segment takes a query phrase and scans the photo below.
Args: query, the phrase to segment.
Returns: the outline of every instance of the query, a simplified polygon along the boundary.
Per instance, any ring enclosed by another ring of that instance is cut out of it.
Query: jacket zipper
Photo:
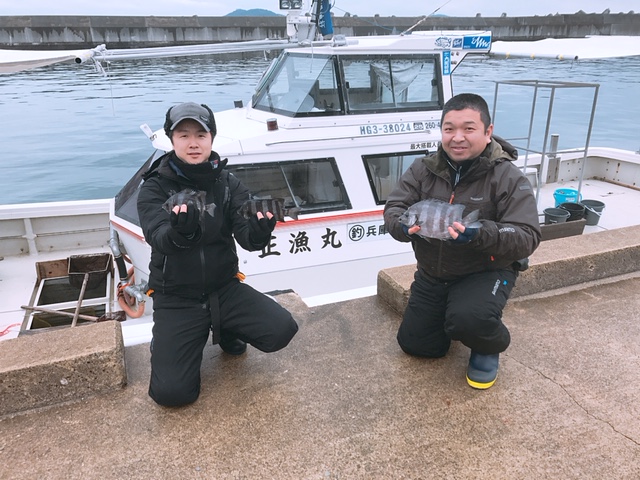
[[[455,195],[455,190],[460,180],[461,174],[461,166],[457,166],[453,165],[447,158],[447,162],[450,167],[455,170],[456,174],[453,182],[451,195],[449,200],[449,204],[453,204],[453,202]]]
[[[165,255],[163,255],[163,262],[162,273],[163,271],[162,278],[162,290],[163,294],[165,292],[166,280],[166,274],[167,256]]]
[[[206,286],[206,271],[205,260],[204,245],[201,244],[199,250],[200,248],[201,268],[201,273],[202,287],[203,291],[205,290]],[[201,233],[204,235],[204,232]]]

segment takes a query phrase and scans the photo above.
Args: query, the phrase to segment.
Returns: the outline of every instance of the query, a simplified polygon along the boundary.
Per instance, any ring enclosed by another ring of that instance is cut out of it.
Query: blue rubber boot
[[[489,389],[495,382],[497,377],[499,362],[499,354],[494,354],[486,355],[471,351],[466,377],[469,385],[474,388],[479,389]]]

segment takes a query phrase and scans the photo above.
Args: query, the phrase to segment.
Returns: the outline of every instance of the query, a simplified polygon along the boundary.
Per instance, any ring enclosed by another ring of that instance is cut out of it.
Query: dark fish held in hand
[[[198,210],[201,225],[204,219],[204,214],[207,213],[213,217],[216,206],[215,203],[206,204],[206,192],[202,191],[196,191],[192,189],[185,189],[173,195],[166,200],[162,207],[166,211],[170,214],[174,207],[185,204],[188,205],[194,205]]]
[[[285,202],[283,198],[272,198],[270,199],[254,199],[246,201],[240,209],[240,214],[247,219],[259,212],[263,213],[270,212],[273,214],[277,221],[283,222],[286,215],[297,221],[301,209],[297,207],[291,208],[285,208]]]
[[[463,218],[462,215],[465,208],[464,204],[451,204],[435,199],[427,199],[416,203],[407,209],[399,218],[399,222],[408,227],[419,225],[421,228],[416,234],[424,238],[447,239],[452,238],[448,231],[448,227],[455,222],[459,222],[466,227],[479,228],[482,224],[478,222],[480,210],[475,210]]]

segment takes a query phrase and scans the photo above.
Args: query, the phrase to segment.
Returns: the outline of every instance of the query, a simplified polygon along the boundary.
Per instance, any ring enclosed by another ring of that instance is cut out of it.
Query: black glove
[[[193,239],[199,231],[199,212],[197,207],[192,204],[187,204],[187,208],[186,212],[179,211],[179,213],[176,213],[172,210],[170,214],[171,227],[176,231],[188,239]]]
[[[269,240],[277,222],[275,215],[270,219],[265,216],[259,220],[256,214],[249,218],[249,236],[252,243],[256,245],[265,245]]]
[[[409,231],[409,227],[403,224],[401,224],[402,229],[404,233],[407,237],[412,239],[416,238],[416,235],[414,234],[410,234]]]
[[[465,244],[471,242],[475,238],[478,233],[479,229],[477,228],[471,228],[467,227],[463,233],[459,233],[457,239],[451,239],[450,242],[457,244]]]

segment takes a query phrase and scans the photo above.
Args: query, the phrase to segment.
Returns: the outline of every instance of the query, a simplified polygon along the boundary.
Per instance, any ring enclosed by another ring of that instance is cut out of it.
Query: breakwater
[[[109,48],[126,48],[257,40],[286,38],[286,25],[284,16],[262,17],[201,17],[197,16],[181,17],[83,16],[0,16],[0,48],[31,49],[52,49],[91,48],[104,43]],[[558,38],[577,38],[589,35],[640,35],[640,14],[632,12],[626,13],[579,13],[574,14],[522,17],[428,17],[415,30],[431,31],[448,30],[491,30],[494,40],[533,40],[551,37]],[[367,17],[333,17],[334,33],[350,36],[380,35],[403,32],[418,23],[424,17]]]

